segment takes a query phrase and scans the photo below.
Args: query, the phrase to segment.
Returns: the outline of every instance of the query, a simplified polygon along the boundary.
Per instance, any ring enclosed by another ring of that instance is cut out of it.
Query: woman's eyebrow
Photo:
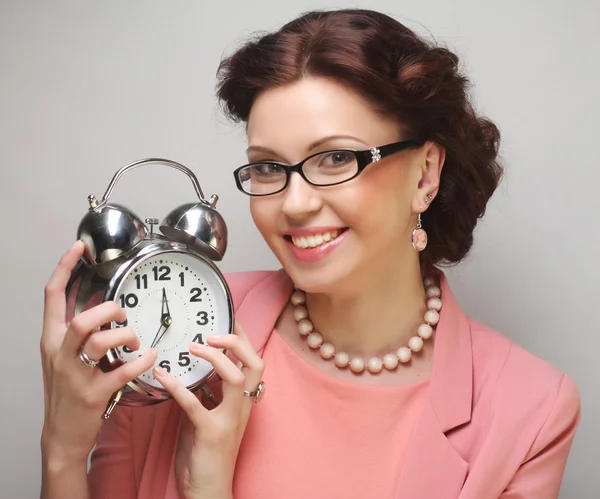
[[[331,135],[319,139],[313,142],[308,146],[307,151],[309,152],[326,143],[334,140],[345,139],[350,139],[361,143],[367,146],[365,142],[358,138],[354,136],[348,135]],[[254,151],[261,152],[278,156],[280,155],[272,149],[263,146],[257,145],[252,145],[247,148],[246,152],[247,154]]]

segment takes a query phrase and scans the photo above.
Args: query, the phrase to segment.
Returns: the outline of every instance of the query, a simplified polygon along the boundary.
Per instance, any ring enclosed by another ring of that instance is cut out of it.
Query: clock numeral
[[[159,363],[159,366],[169,373],[171,372],[170,361],[168,360],[164,360]]]
[[[162,266],[158,267],[154,266],[152,270],[154,274],[154,280],[157,281],[171,280],[170,275],[171,269],[167,266]]]
[[[185,274],[186,273],[182,272],[179,274],[181,286],[183,287],[185,282]]]
[[[196,342],[202,344],[204,343],[203,340],[202,334],[200,332],[198,335],[197,333],[193,340],[193,342]]]
[[[197,313],[197,315],[199,318],[196,322],[198,323],[196,324],[203,326],[207,324],[208,324],[208,313],[204,311],[201,311]]]
[[[148,289],[148,277],[145,273],[144,275],[136,275],[135,278],[137,289],[140,290],[143,284],[143,289]]]
[[[122,348],[123,352],[128,353],[133,353],[133,350],[129,349],[127,346],[123,346]]]
[[[126,295],[122,294],[120,296],[121,307],[123,308],[127,307],[132,308],[136,307],[138,304],[138,297],[133,293],[131,293]]]
[[[189,290],[192,295],[190,299],[190,302],[201,302],[203,298],[200,298],[202,291],[200,288],[196,287]]]
[[[124,321],[120,322],[115,321],[115,328],[119,328],[126,327],[128,325],[128,321],[126,318]]]
[[[185,367],[190,365],[191,361],[189,352],[180,352],[179,355],[179,359],[178,363],[181,367]]]

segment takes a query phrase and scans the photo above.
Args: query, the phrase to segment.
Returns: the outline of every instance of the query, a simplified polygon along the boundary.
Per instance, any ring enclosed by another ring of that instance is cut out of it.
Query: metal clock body
[[[214,374],[212,366],[206,361],[190,354],[190,342],[204,343],[206,335],[229,334],[233,332],[233,306],[230,292],[224,277],[213,261],[222,259],[226,246],[227,235],[225,223],[215,208],[217,197],[205,200],[194,174],[184,166],[169,160],[149,159],[127,165],[116,173],[101,202],[93,196],[87,197],[91,207],[79,226],[78,237],[84,241],[84,255],[73,272],[67,288],[67,321],[86,309],[105,301],[115,301],[128,312],[125,323],[106,324],[104,328],[131,326],[140,340],[141,346],[136,352],[124,347],[109,350],[98,366],[106,372],[136,358],[149,348],[155,348],[159,351],[157,363],[179,379],[190,390],[201,389]],[[188,203],[173,210],[159,226],[161,234],[154,232],[158,219],[146,219],[146,224],[125,207],[108,203],[108,198],[120,176],[130,169],[150,163],[168,166],[184,172],[191,178],[200,199],[198,203]],[[171,397],[149,370],[123,387],[110,401],[104,416],[108,418],[116,404],[133,406],[155,404]]]

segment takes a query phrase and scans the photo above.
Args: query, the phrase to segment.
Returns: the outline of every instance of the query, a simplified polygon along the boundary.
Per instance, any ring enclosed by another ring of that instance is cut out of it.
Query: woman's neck
[[[423,316],[426,309],[426,297],[418,261],[403,265],[399,263],[393,270],[388,266],[377,269],[370,268],[368,275],[348,277],[348,282],[340,283],[339,292],[324,294],[307,294],[307,308],[315,329],[321,333],[326,342],[331,342],[338,351],[344,351],[351,355],[369,356],[390,353],[407,344],[409,338],[415,335],[417,328],[423,321]]]

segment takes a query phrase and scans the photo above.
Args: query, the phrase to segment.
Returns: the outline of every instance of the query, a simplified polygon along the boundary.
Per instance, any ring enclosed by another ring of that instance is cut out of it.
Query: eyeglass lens
[[[314,184],[323,186],[335,184],[347,180],[356,175],[358,168],[358,162],[354,152],[340,150],[326,152],[310,157],[302,166],[302,170],[307,179]],[[276,192],[284,188],[287,176],[285,167],[275,163],[252,163],[241,170],[238,174],[240,182],[244,191],[251,194],[268,194]]]

